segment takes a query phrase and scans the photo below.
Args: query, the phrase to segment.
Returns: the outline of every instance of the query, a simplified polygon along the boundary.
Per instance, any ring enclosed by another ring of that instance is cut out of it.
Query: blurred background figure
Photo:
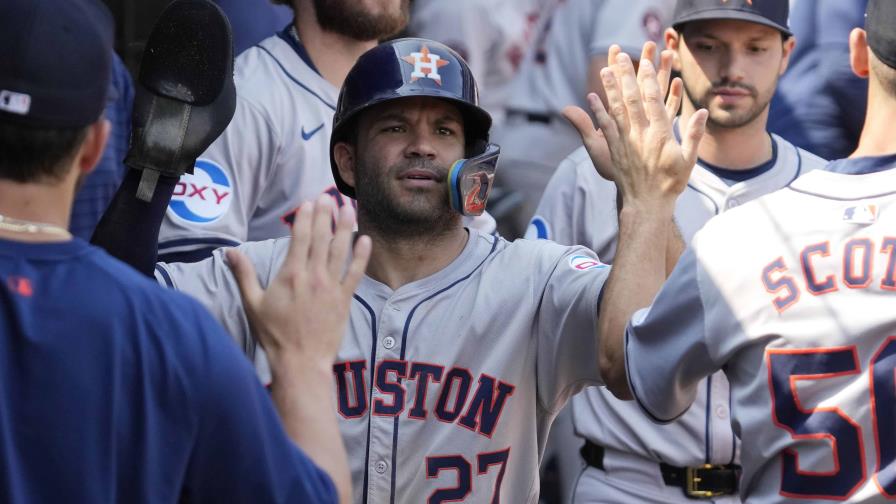
[[[379,40],[396,34],[406,26],[409,15],[408,0],[276,0],[277,4],[293,13],[292,21],[277,27],[262,40],[237,56],[234,69],[237,98],[236,112],[228,128],[200,157],[192,174],[184,174],[180,179],[159,234],[159,259],[165,262],[194,262],[209,256],[215,248],[288,235],[296,211],[303,201],[314,200],[321,194],[329,194],[340,207],[351,202],[343,198],[335,186],[329,163],[329,148],[333,117],[340,86],[358,56],[376,45]]]
[[[617,44],[636,61],[640,56],[642,45],[647,40],[661,42],[663,29],[670,21],[674,3],[670,0],[550,0],[539,20],[533,42],[509,90],[506,119],[503,125],[495,130],[494,141],[502,146],[502,161],[496,183],[497,188],[518,193],[524,200],[519,210],[506,217],[497,214],[499,233],[511,239],[522,235],[554,170],[567,155],[581,145],[581,139],[575,129],[559,114],[566,105],[577,105],[587,109],[586,94],[593,91],[603,96],[599,75],[600,69],[606,66],[607,52],[611,44]]]
[[[864,119],[867,99],[867,85],[850,70],[848,39],[851,29],[864,26],[864,16],[867,0],[792,0],[790,25],[797,42],[788,70],[780,80],[777,93],[771,104],[768,128],[794,144],[826,159],[837,159],[847,157],[856,147]]]
[[[408,31],[410,35],[440,41],[455,50],[466,60],[477,79],[480,95],[480,105],[490,113],[495,124],[500,124],[503,120],[510,82],[516,74],[533,39],[537,22],[545,10],[554,4],[556,0],[414,0],[412,4],[411,19]]]

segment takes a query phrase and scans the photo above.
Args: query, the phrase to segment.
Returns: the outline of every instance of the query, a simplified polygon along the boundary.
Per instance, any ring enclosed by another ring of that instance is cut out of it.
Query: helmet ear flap
[[[452,207],[463,216],[477,216],[482,214],[485,210],[486,203],[492,186],[497,165],[500,149],[497,145],[485,143],[480,154],[456,161],[451,167],[448,174],[449,200]]]

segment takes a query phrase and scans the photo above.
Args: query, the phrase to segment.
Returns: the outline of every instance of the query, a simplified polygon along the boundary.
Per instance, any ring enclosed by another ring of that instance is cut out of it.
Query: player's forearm
[[[686,246],[677,225],[673,219],[669,225],[669,230],[667,235],[666,262],[666,278],[668,278],[671,274],[681,256],[685,250]]]
[[[128,264],[147,276],[152,277],[156,263],[159,231],[178,179],[174,177],[160,176],[151,200],[147,202],[136,198],[137,190],[143,171],[129,168],[124,179],[97,226],[91,239],[91,243],[104,249],[112,256]]]
[[[604,289],[599,315],[600,349],[599,361],[603,380],[612,393],[618,398],[627,400],[632,398],[625,371],[624,338],[626,326],[634,313],[639,309],[649,306],[666,278],[668,238],[670,232],[671,210],[661,206],[651,209],[626,206],[620,213],[618,245],[611,272]]]
[[[328,364],[310,365],[306,363],[286,364],[276,364],[272,362],[272,374],[271,395],[288,435],[314,462],[330,475],[338,491],[340,503],[349,503],[352,499],[351,478],[345,450],[336,416],[335,392],[333,388],[332,367]]]

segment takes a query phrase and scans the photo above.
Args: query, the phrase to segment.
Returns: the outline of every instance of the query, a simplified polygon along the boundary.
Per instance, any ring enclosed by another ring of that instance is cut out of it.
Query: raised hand
[[[300,365],[317,364],[327,367],[331,366],[340,346],[348,316],[352,296],[365,271],[371,248],[370,238],[362,235],[355,243],[351,261],[346,271],[345,266],[351,244],[354,221],[354,211],[350,205],[343,206],[338,213],[334,234],[332,227],[334,204],[329,197],[323,196],[315,203],[304,203],[297,214],[287,255],[278,273],[266,290],[260,286],[252,263],[235,248],[227,252],[228,261],[239,285],[245,311],[256,338],[264,348],[276,376],[279,365]]]
[[[650,60],[641,61],[638,77],[636,76],[630,58],[624,54],[616,56],[615,67],[604,69],[601,73],[602,82],[608,95],[609,115],[599,100],[591,99],[597,122],[606,139],[614,168],[615,181],[623,199],[623,206],[663,202],[673,205],[675,200],[684,189],[697,157],[697,148],[705,130],[707,111],[702,109],[692,116],[679,145],[675,138],[668,109],[663,102],[663,95],[656,71]]]
[[[615,170],[604,134],[592,121],[587,112],[577,106],[571,106],[564,109],[563,114],[577,129],[590,156],[599,174],[604,178],[611,181],[615,181]],[[660,55],[660,67],[656,76],[663,95],[668,91],[668,98],[665,106],[670,120],[675,117],[681,102],[682,92],[682,84],[679,78],[670,83],[670,79],[674,52],[669,50],[663,50]],[[621,88],[621,72],[615,63],[618,57],[622,52],[618,45],[612,45],[608,53],[608,63]],[[640,61],[654,61],[657,48],[655,43],[648,42],[643,45]],[[594,92],[587,97],[591,108],[595,112],[595,100],[599,102],[600,98]],[[638,82],[645,78],[639,66]]]

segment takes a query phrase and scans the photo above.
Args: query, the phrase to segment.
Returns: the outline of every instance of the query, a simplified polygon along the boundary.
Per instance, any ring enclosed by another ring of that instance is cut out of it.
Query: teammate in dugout
[[[538,502],[538,463],[552,418],[570,396],[587,384],[601,384],[597,361],[597,308],[608,269],[589,250],[541,241],[508,241],[464,227],[460,217],[479,210],[463,206],[484,181],[491,184],[499,149],[488,143],[490,116],[477,106],[476,83],[462,59],[442,44],[422,39],[402,39],[382,44],[361,56],[345,80],[338,104],[331,147],[332,171],[341,192],[358,200],[358,229],[374,240],[370,264],[353,299],[348,330],[332,371],[342,435],[348,449],[356,502],[449,502]],[[266,286],[286,253],[289,238],[246,244],[198,263],[159,264],[156,279],[203,301],[258,362],[263,379],[268,379],[241,303],[239,288],[257,281]],[[688,147],[701,135],[705,114],[694,114],[681,147],[670,139],[668,149],[693,165],[697,153]],[[126,235],[148,231],[144,226],[124,226]],[[641,196],[627,191],[634,206]],[[646,172],[647,185],[659,184]]]
[[[674,57],[676,70],[680,70],[686,98],[676,125],[692,116],[699,107],[709,109],[707,132],[687,186],[676,202],[675,221],[686,242],[712,217],[787,185],[799,175],[825,165],[823,160],[766,131],[769,104],[780,75],[785,71],[795,43],[787,28],[788,3],[777,0],[679,0],[676,5],[672,28],[666,29],[664,58]],[[572,398],[573,420],[577,434],[586,439],[582,454],[588,465],[576,483],[575,502],[686,502],[693,498],[712,497],[718,502],[737,502],[739,443],[731,426],[728,381],[721,371],[701,382],[693,405],[673,423],[656,425],[633,404],[620,401],[604,388],[590,388]],[[585,147],[581,147],[561,164],[545,191],[527,236],[591,248],[605,261],[613,263],[618,240],[616,189],[613,183],[600,177]],[[580,112],[576,115],[587,130],[592,123]],[[617,50],[612,50],[609,59],[614,61]],[[603,170],[610,164],[604,154]]]
[[[327,194],[340,206],[353,203],[337,191],[329,169],[329,144],[339,87],[358,56],[386,38],[403,29],[408,19],[408,0],[275,0],[279,4],[289,5],[295,12],[295,19],[280,32],[260,42],[237,57],[235,67],[237,106],[231,124],[202,154],[189,172],[174,180],[163,176],[160,184],[176,184],[159,236],[159,256],[166,261],[197,261],[207,257],[218,247],[287,236],[296,211],[302,202],[315,200],[319,194]],[[494,220],[486,213],[470,221],[470,225],[486,231],[494,231]]]
[[[338,205],[349,204],[336,190],[328,165],[329,139],[340,85],[358,56],[377,44],[377,40],[391,36],[403,29],[408,20],[408,0],[275,0],[295,10],[294,20],[279,31],[237,56],[234,75],[237,92],[237,105],[231,124],[200,156],[194,167],[178,179],[161,176],[160,184],[176,184],[159,236],[159,256],[166,261],[197,261],[209,256],[218,247],[287,236],[296,210],[303,201],[313,201],[321,194],[329,194]]]
[[[348,466],[335,420],[335,399],[327,391],[330,364],[341,339],[351,297],[369,255],[369,239],[360,238],[349,273],[341,275],[352,234],[351,210],[342,213],[331,245],[331,207],[318,209],[313,227],[317,242],[309,248],[310,212],[300,222],[284,270],[267,292],[249,291],[246,307],[268,319],[259,340],[268,348],[278,378],[269,394],[258,382],[251,367],[221,328],[195,300],[166,290],[66,231],[77,187],[100,160],[111,127],[103,115],[110,80],[114,21],[105,6],[97,0],[5,0],[0,25],[0,185],[0,449],[0,499],[6,503],[51,502],[87,503],[262,502],[349,502],[351,494]],[[198,0],[179,0],[157,28],[189,49],[207,65],[170,65],[162,78],[172,89],[203,97],[210,68],[228,68],[232,61],[226,18],[213,6]],[[190,123],[198,139],[211,128],[203,111],[193,109],[201,124]],[[325,267],[312,286],[307,271]],[[220,77],[210,87],[222,90]]]
[[[733,424],[743,442],[741,498],[750,503],[843,501],[854,503],[889,502],[896,493],[896,449],[894,445],[894,368],[896,361],[894,298],[896,287],[896,144],[891,129],[896,106],[896,5],[892,0],[869,0],[864,28],[850,33],[850,64],[856,75],[870,79],[866,120],[857,150],[852,155],[799,178],[781,190],[714,218],[698,233],[661,289],[664,259],[650,244],[655,226],[623,208],[620,218],[620,242],[601,308],[604,375],[611,390],[620,398],[636,398],[646,414],[661,422],[677,419],[699,395],[699,382],[721,369],[731,383]],[[661,209],[671,217],[674,194]],[[610,151],[626,151],[625,142],[613,142]]]

